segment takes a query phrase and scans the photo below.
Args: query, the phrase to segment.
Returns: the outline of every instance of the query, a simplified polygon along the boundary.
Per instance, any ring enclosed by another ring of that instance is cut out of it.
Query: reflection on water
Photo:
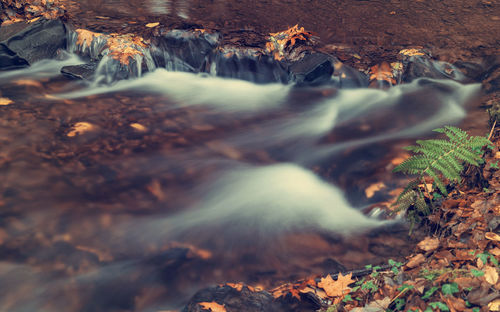
[[[66,60],[43,62],[27,69],[0,74],[0,96],[13,99],[14,103],[3,108],[0,129],[0,208],[0,289],[0,311],[154,311],[177,308],[195,291],[205,285],[226,281],[241,281],[268,286],[287,279],[339,270],[336,260],[351,268],[383,257],[374,246],[377,236],[363,236],[365,231],[388,223],[364,216],[357,208],[371,202],[359,194],[370,182],[384,177],[391,159],[406,139],[427,134],[434,127],[459,121],[465,115],[464,104],[479,90],[477,85],[464,86],[450,81],[419,80],[387,91],[367,89],[337,90],[330,86],[300,88],[278,84],[259,85],[248,82],[186,73],[175,73],[160,69],[134,80],[121,81],[109,87],[92,86],[67,80],[56,74],[63,65],[79,63],[76,57],[66,56]],[[87,122],[94,127],[74,137],[68,136],[77,122]],[[398,238],[384,237],[392,253]],[[346,197],[360,202],[355,207]]]

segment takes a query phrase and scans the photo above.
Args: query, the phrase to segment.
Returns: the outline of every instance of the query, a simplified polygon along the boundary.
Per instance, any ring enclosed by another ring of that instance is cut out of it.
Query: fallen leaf
[[[234,283],[226,283],[226,285],[227,285],[237,290],[237,291],[241,291],[243,287],[243,284],[239,283],[238,284]]]
[[[392,69],[388,63],[384,61],[384,62],[371,67],[370,71],[371,73],[370,77],[370,81],[375,80],[382,81],[386,81],[392,85],[396,85],[396,81],[394,78]]]
[[[408,263],[405,265],[409,268],[414,268],[418,266],[424,262],[425,262],[426,257],[422,254],[419,254],[409,259]]]
[[[353,312],[385,312],[392,301],[389,297],[385,297],[385,298],[373,301],[363,307],[362,307],[355,308],[349,311]]]
[[[426,238],[417,244],[418,247],[423,250],[429,252],[427,251],[432,251],[438,248],[439,246],[439,239],[437,238],[426,237]]]
[[[321,278],[321,280],[318,284],[318,287],[323,288],[328,296],[333,297],[340,297],[345,295],[349,293],[351,289],[347,286],[355,282],[355,281],[351,279],[352,273],[348,274],[350,275],[343,276],[340,272],[336,281],[332,279],[331,275],[329,275],[325,278]]]
[[[153,28],[159,25],[161,23],[157,22],[153,22],[155,23],[149,23],[145,25],[145,26],[149,28]]]
[[[1,97],[0,98],[0,106],[4,106],[9,105],[13,103],[13,101],[7,98]]]
[[[495,285],[498,281],[499,276],[497,271],[496,268],[490,266],[486,266],[483,271],[485,272],[484,278],[486,281],[487,282],[492,285]]]
[[[485,238],[491,240],[496,241],[500,241],[500,235],[497,234],[493,232],[488,232],[486,233],[485,234]]]
[[[93,40],[98,37],[102,36],[102,34],[96,33],[88,30],[82,29],[78,29],[74,31],[77,33],[77,40],[76,44],[82,47],[85,43],[87,46],[90,46]]]
[[[398,53],[406,56],[423,56],[426,54],[422,52],[422,50],[412,48],[414,49],[403,49]]]
[[[500,299],[497,299],[493,301],[488,304],[489,311],[500,311]]]
[[[199,303],[198,303],[203,309],[212,311],[213,312],[227,312],[224,306],[219,304],[215,302],[201,302]]]
[[[492,255],[497,256],[499,256],[500,254],[500,248],[496,247],[494,248],[489,251]]]
[[[95,126],[87,122],[79,122],[75,124],[72,129],[67,135],[69,137],[74,137],[77,135],[81,135],[87,132],[89,132],[95,129]]]

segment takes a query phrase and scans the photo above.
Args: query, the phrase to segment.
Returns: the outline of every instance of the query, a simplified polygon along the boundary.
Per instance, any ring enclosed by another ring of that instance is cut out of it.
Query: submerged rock
[[[59,20],[47,20],[42,18],[32,23],[27,23],[21,22],[6,26],[0,27],[0,70],[6,70],[28,66],[39,60],[54,58],[58,50],[66,47],[66,29],[63,23]]]
[[[98,66],[98,62],[89,62],[91,63],[76,65],[66,66],[61,69],[61,73],[66,76],[72,78],[86,80],[93,80],[95,75],[95,72]]]

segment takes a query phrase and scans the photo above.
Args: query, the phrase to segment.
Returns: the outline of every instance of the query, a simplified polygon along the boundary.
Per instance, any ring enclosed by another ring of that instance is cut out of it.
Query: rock
[[[268,55],[263,54],[261,50],[248,47],[244,48],[227,46],[220,48],[212,61],[213,65],[211,72],[215,71],[217,76],[240,79],[260,83],[267,83],[278,82],[287,83],[289,75],[285,65]]]
[[[92,80],[94,77],[95,72],[97,68],[98,64],[97,62],[91,62],[91,63],[76,65],[66,66],[61,69],[61,73],[66,76],[72,78],[77,79],[88,80]]]
[[[289,69],[290,73],[290,80],[297,83],[313,84],[317,84],[327,82],[331,80],[331,77],[334,71],[333,63],[333,59],[329,56],[325,54],[321,53],[311,53],[313,54],[308,54],[298,61],[292,64]]]
[[[21,68],[29,66],[29,63],[25,60],[20,57],[13,51],[8,48],[4,45],[0,43],[0,70],[8,70]]]
[[[259,291],[247,286],[239,284],[237,285],[226,284],[207,288],[196,293],[191,299],[182,311],[185,312],[199,312],[206,311],[200,303],[204,303],[214,302],[220,305],[223,305],[227,312],[277,312],[300,311],[315,311],[322,308],[322,302],[317,296],[312,293],[299,293],[300,300],[289,293],[278,298],[274,298],[271,294],[265,291]]]
[[[499,65],[494,66],[486,73],[485,78],[482,82],[483,90],[487,93],[492,93],[497,91],[500,90],[500,64],[497,64]]]
[[[22,67],[33,64],[34,62],[55,57],[58,50],[66,47],[66,30],[64,24],[59,20],[52,20],[40,19],[30,24],[21,22],[6,26],[0,27],[0,70],[4,70]]]
[[[181,30],[177,29],[166,32],[156,39],[156,46],[159,48],[153,52],[153,58],[158,67],[164,67],[170,70],[180,71],[201,72],[205,72],[209,71],[208,60],[214,52],[215,48],[219,45],[220,37],[219,33],[211,33],[194,30]]]
[[[227,312],[237,311],[240,312],[268,312],[277,311],[275,306],[273,304],[273,299],[272,295],[264,291],[254,292],[245,286],[240,290],[227,285],[215,286],[204,289],[196,293],[182,311],[185,312],[198,312],[207,311],[198,303],[205,302],[217,302],[217,303],[225,306]]]

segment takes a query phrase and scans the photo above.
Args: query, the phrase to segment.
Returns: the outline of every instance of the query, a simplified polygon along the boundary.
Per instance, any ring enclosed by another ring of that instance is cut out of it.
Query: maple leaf
[[[355,282],[355,281],[351,279],[352,273],[348,274],[350,275],[343,276],[340,272],[336,281],[332,279],[331,275],[327,275],[327,278],[322,278],[320,282],[318,283],[318,287],[323,288],[328,296],[333,297],[341,297],[349,293],[351,289],[347,286]]]
[[[215,302],[199,302],[201,303],[198,303],[203,309],[208,310],[214,312],[227,312],[224,306],[219,304]]]
[[[85,44],[88,46],[90,46],[93,40],[98,37],[102,35],[103,34],[96,33],[88,30],[82,29],[78,29],[75,31],[77,34],[77,40],[76,44],[82,46]]]
[[[396,84],[396,80],[394,78],[393,74],[392,69],[388,63],[386,62],[382,62],[381,64],[371,67],[371,73],[370,80],[373,80],[386,81],[393,85]]]

